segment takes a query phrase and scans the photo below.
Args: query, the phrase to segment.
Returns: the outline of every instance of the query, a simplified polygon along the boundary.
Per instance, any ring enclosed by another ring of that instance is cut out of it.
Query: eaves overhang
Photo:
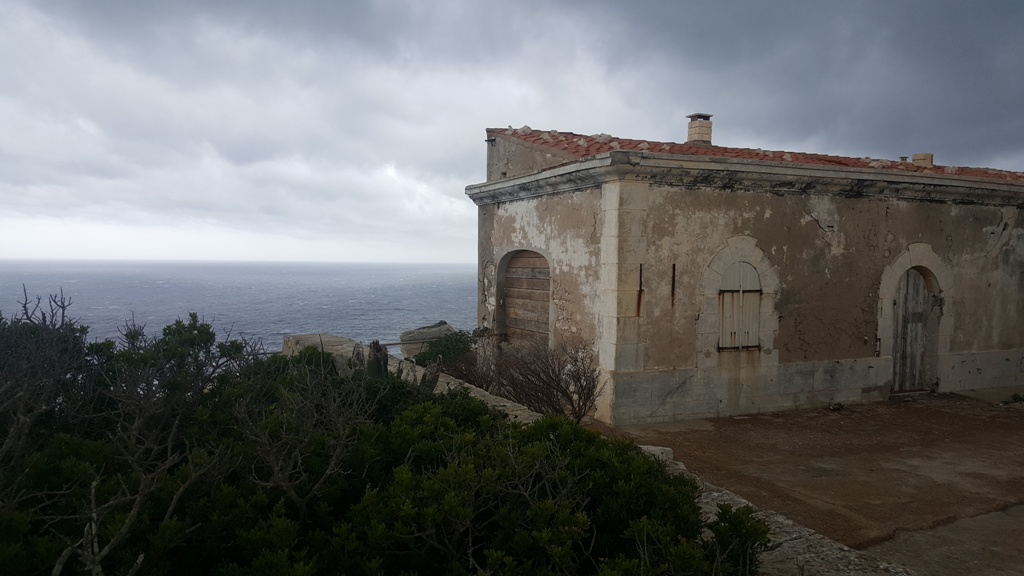
[[[743,159],[658,154],[649,152],[613,151],[590,158],[564,164],[530,175],[468,186],[465,192],[478,206],[592,188],[617,179],[648,182],[653,185],[674,187],[686,190],[712,190],[743,192],[766,192],[782,195],[832,195],[844,197],[869,197],[915,201],[1024,207],[1024,185],[970,177],[929,173],[904,173],[891,169],[872,169],[810,165]]]
[[[601,186],[605,182],[621,178],[632,169],[627,164],[625,171],[619,163],[626,159],[619,153],[606,153],[591,158],[560,165],[537,173],[485,183],[467,186],[466,193],[477,205],[483,205],[518,200],[552,194],[569,192]]]

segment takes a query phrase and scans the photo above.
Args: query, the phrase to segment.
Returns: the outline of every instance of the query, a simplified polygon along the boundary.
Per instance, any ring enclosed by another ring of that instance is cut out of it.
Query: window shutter
[[[719,346],[722,348],[735,348],[740,346],[739,342],[738,333],[740,325],[738,321],[739,304],[739,292],[720,292],[721,318],[721,332]]]
[[[720,317],[721,325],[719,347],[723,349],[738,348],[755,348],[759,346],[759,325],[761,288],[758,273],[751,264],[744,262],[737,262],[728,268],[723,276],[720,292]]]
[[[744,347],[759,347],[759,329],[760,301],[761,291],[755,292],[742,292],[742,310],[741,337],[739,346]]]

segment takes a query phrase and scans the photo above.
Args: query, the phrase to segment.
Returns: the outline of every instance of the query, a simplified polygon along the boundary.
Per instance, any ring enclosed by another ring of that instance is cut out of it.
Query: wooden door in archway
[[[937,333],[938,319],[932,312],[932,297],[928,289],[925,277],[916,269],[911,268],[900,278],[894,303],[893,378],[892,392],[902,392],[927,389],[933,385],[936,371]]]
[[[550,330],[550,309],[551,291],[550,268],[545,257],[536,252],[523,250],[514,253],[507,263],[504,278],[504,325],[506,341],[512,345],[537,343],[544,346],[548,346]]]

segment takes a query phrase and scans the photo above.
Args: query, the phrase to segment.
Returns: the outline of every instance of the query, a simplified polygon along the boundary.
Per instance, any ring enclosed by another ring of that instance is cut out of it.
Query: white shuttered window
[[[759,327],[761,286],[758,274],[753,266],[745,262],[737,262],[728,268],[724,275],[719,295],[721,316],[721,327],[719,349],[746,349],[759,347]]]

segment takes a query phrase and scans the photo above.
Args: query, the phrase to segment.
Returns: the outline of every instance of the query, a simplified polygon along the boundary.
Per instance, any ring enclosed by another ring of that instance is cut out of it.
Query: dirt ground
[[[774,510],[834,540],[916,570],[921,574],[1024,574],[1024,506],[1024,444],[1024,410],[958,394],[923,394],[890,399],[886,402],[845,406],[838,410],[816,409],[619,428],[640,443],[670,447],[689,470],[708,482],[735,492],[759,507]]]

